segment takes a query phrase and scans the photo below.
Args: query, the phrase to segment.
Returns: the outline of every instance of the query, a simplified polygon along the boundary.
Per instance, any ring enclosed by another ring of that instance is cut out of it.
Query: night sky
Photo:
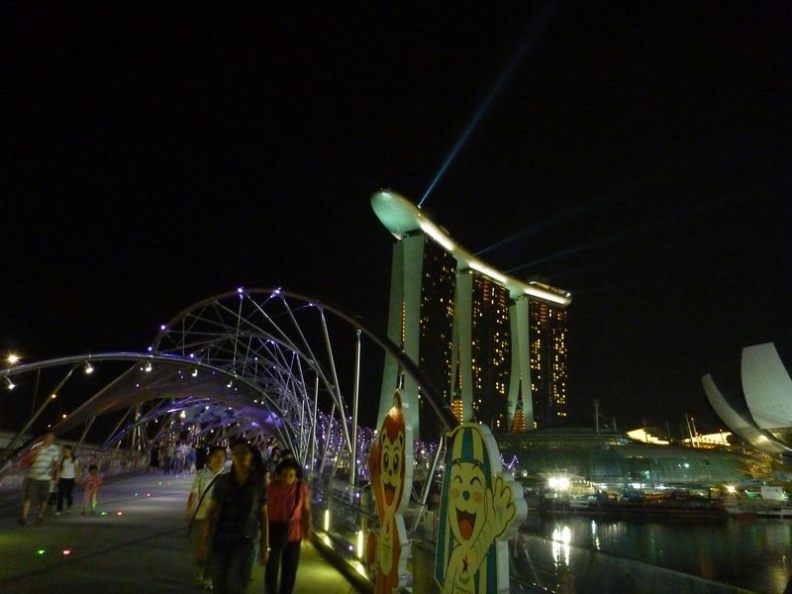
[[[700,388],[700,376],[716,369],[737,370],[741,347],[762,342],[792,345],[790,274],[792,197],[792,9],[788,2],[720,2],[624,3],[622,9],[597,9],[583,2],[511,2],[450,7],[447,3],[355,2],[307,4],[265,2],[249,12],[216,3],[114,2],[103,9],[60,9],[23,2],[4,2],[0,27],[3,61],[0,98],[3,116],[2,205],[3,278],[0,293],[0,349],[17,350],[29,361],[90,352],[145,350],[161,323],[206,297],[235,289],[277,287],[324,299],[384,330],[392,238],[370,209],[370,194],[387,186],[419,204],[461,244],[503,271],[519,277],[539,274],[574,295],[570,311],[570,397],[573,419],[591,417],[594,398],[622,430],[641,424],[678,427],[687,412],[698,417],[700,431],[722,427]]]

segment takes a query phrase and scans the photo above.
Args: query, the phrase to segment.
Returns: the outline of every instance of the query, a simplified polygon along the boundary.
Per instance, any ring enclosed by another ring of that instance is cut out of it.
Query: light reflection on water
[[[569,526],[561,526],[553,529],[552,540],[552,551],[553,559],[557,567],[568,567],[570,564],[570,555],[571,549],[570,545],[572,537]]]
[[[557,566],[569,565],[570,546],[598,550],[607,554],[635,560],[763,593],[778,593],[783,592],[792,573],[790,558],[792,543],[792,520],[776,519],[733,520],[711,523],[601,521],[580,517],[540,520],[534,523],[529,532],[551,539],[553,543],[553,557]]]

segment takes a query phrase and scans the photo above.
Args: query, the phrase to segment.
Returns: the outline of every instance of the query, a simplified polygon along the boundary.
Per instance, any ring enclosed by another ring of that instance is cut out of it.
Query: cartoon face
[[[399,432],[392,442],[387,432],[383,432],[380,441],[381,457],[380,464],[381,472],[379,478],[384,499],[384,508],[392,513],[396,511],[402,491],[404,452],[404,433]]]
[[[485,518],[485,505],[486,477],[480,465],[476,463],[459,461],[453,464],[450,470],[450,479],[448,507],[450,527],[455,537],[462,543],[471,542],[482,528],[481,524]]]

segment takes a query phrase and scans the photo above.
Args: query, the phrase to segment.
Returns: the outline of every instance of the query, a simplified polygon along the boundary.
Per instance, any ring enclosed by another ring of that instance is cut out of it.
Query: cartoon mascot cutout
[[[515,482],[511,474],[503,472],[497,445],[488,426],[475,424],[462,424],[448,434],[445,470],[441,496],[439,524],[435,562],[435,576],[443,594],[504,594],[509,592],[509,565],[507,540],[516,533],[527,514],[527,505],[524,499],[522,486]]]
[[[369,464],[372,488],[379,522],[379,533],[370,532],[367,544],[367,560],[374,573],[377,594],[391,594],[399,591],[400,582],[405,575],[409,546],[402,514],[409,502],[414,469],[412,429],[405,421],[400,393],[396,390],[394,397],[394,403],[384,419],[377,439],[371,449]]]

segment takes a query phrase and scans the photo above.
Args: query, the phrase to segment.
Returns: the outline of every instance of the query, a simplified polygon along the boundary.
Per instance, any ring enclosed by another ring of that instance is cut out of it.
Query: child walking
[[[48,508],[51,508],[55,506],[57,502],[58,486],[57,470],[53,471],[53,476],[50,481],[49,492],[47,504]]]
[[[97,503],[97,497],[98,491],[103,482],[101,477],[98,474],[98,468],[96,464],[91,464],[88,469],[88,476],[83,483],[84,489],[83,507],[82,508],[81,515],[86,515],[86,511],[90,506],[91,514],[94,516]]]

